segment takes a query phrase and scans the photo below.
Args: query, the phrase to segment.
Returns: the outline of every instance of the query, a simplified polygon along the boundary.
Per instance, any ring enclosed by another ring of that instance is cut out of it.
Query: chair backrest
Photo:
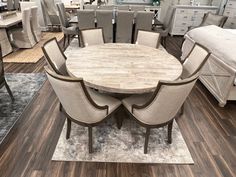
[[[95,29],[90,29],[82,30],[81,32],[82,36],[82,40],[85,47],[92,45],[97,45],[104,44],[104,41],[103,32],[102,28],[93,28]]]
[[[200,70],[207,60],[210,54],[207,49],[199,44],[195,44],[189,54],[186,58],[183,64],[183,71],[181,77],[182,79],[190,77],[200,71]]]
[[[95,26],[95,11],[92,9],[86,9],[88,10],[84,9],[86,10],[79,10],[77,11],[78,19],[78,26],[80,30],[88,29],[96,27]]]
[[[143,5],[130,5],[129,8],[130,10],[136,12],[141,11],[145,11],[145,6]]]
[[[158,48],[160,40],[160,33],[147,31],[139,30],[138,29],[137,41],[136,39],[136,44],[141,45],[150,46],[148,47]]]
[[[84,4],[84,9],[91,9],[96,10],[98,6],[96,5],[86,4],[85,6]]]
[[[22,12],[22,22],[24,34],[27,35],[28,38],[32,46],[33,45],[36,43],[35,38],[32,31],[31,24],[31,9],[28,8],[26,9]]]
[[[43,45],[42,49],[45,57],[48,64],[54,71],[55,72],[60,75],[64,75],[64,76],[68,75],[65,63],[66,59],[66,57],[59,46],[57,41],[56,38],[52,38]]]
[[[112,43],[113,41],[113,26],[112,22],[113,16],[113,11],[111,10],[98,10],[96,11],[97,27],[99,28],[103,28],[104,37],[104,41],[107,43]]]
[[[134,12],[132,11],[119,11],[118,9],[117,13],[116,24],[116,42],[119,43],[131,43],[132,37],[133,28]]]
[[[48,15],[57,15],[57,10],[54,0],[43,0],[43,2],[45,6],[45,10],[47,11]]]
[[[41,41],[40,40],[40,36],[41,32],[38,21],[38,8],[37,6],[33,6],[32,8],[31,6],[31,24],[34,35],[37,42]],[[38,36],[38,32],[39,30],[39,34]]]
[[[48,79],[54,90],[67,115],[68,115],[75,120],[81,122],[81,123],[90,124],[95,123],[101,121],[101,118],[105,118],[107,114],[108,110],[107,107],[102,107],[93,102],[84,84],[83,79],[77,78],[77,79],[69,77],[58,75],[47,67],[45,67],[46,72]]]
[[[149,101],[142,106],[138,108],[135,108],[135,105],[132,105],[132,111],[136,118],[141,122],[150,125],[154,125],[163,124],[168,122],[174,118],[188,96],[196,82],[198,77],[198,73],[192,77],[184,80],[172,81],[171,82],[165,81],[160,81],[157,86],[156,90]]]
[[[115,6],[117,10],[120,10],[129,11],[129,5],[117,5]]]
[[[215,25],[221,27],[223,27],[228,17],[220,15],[213,14],[209,12],[210,13],[208,13],[204,15],[202,23],[199,25],[202,26]]]
[[[59,18],[61,26],[65,27],[65,28],[69,27],[69,23],[66,16],[66,12],[65,7],[63,3],[59,3],[58,2],[57,7],[59,14]]]
[[[101,9],[102,10],[113,10],[114,8],[114,6],[112,5],[102,5],[97,7],[99,8],[97,10]]]
[[[176,8],[172,6],[170,7],[169,8],[165,17],[163,24],[165,29],[169,27],[171,27],[172,20],[173,20],[176,9]]]
[[[137,35],[137,31],[140,30],[151,31],[152,29],[152,21],[154,16],[154,12],[150,12],[138,11],[136,17],[135,24],[135,28],[134,41],[136,41]]]

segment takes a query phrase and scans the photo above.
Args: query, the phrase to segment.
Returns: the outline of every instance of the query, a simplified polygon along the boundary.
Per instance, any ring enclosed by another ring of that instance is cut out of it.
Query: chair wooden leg
[[[59,106],[59,110],[61,113],[62,109],[62,104],[60,102]]]
[[[9,95],[10,95],[12,102],[14,102],[14,97],[11,90],[10,89],[7,83],[8,82],[5,82],[5,86]]]
[[[69,139],[70,138],[71,126],[71,121],[68,117],[67,119],[67,128],[66,139]]]
[[[148,143],[150,134],[150,128],[146,128],[145,140],[144,149],[144,154],[147,154]]]
[[[70,35],[68,35],[67,38],[68,42],[67,40],[68,46],[70,42]]]
[[[180,116],[182,116],[184,112],[184,102],[180,109],[180,113],[179,111]]]
[[[172,142],[172,131],[173,123],[173,119],[168,125],[168,143],[171,144]]]
[[[93,152],[92,143],[92,127],[88,127],[88,131],[89,141],[89,153],[92,153]]]
[[[66,35],[64,33],[63,45],[64,49],[65,47],[66,39]]]

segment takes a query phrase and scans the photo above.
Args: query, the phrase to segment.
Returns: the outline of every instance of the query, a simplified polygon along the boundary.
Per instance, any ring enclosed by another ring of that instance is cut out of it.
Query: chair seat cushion
[[[77,35],[78,33],[78,27],[76,26],[72,26],[65,28],[64,26],[62,29],[65,34],[72,35]]]
[[[109,114],[111,113],[121,105],[121,101],[112,97],[99,92],[89,88],[88,87],[88,91],[91,97],[91,98],[97,105],[102,106],[108,105],[109,109]]]
[[[152,93],[146,93],[148,94],[134,95],[129,97],[122,100],[123,105],[125,106],[128,111],[129,109],[130,114],[132,111],[132,105],[135,104],[140,106],[145,104],[148,100],[149,101],[152,95]]]

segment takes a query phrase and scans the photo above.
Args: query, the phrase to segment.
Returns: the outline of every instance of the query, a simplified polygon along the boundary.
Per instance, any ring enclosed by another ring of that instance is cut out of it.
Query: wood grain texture
[[[69,73],[75,77],[82,77],[84,80],[86,85],[93,88],[112,93],[122,93],[126,94],[131,93],[144,93],[154,91],[159,80],[175,80],[180,77],[182,70],[182,65],[176,58],[168,53],[165,49],[161,47],[157,49],[141,45],[131,44],[116,44],[112,43],[101,45],[91,46],[78,50],[78,47],[68,47],[65,53],[67,57],[66,65]]]
[[[53,162],[50,160],[59,137],[65,118],[58,110],[59,103],[49,83],[47,81],[42,89],[27,108],[3,143],[0,146],[0,176],[3,177],[133,177],[214,177],[234,177],[236,173],[236,102],[230,102],[223,108],[218,107],[218,103],[205,87],[199,81],[186,101],[184,115],[177,120],[184,138],[195,162],[193,165],[145,164],[108,163],[68,162]],[[7,72],[42,72],[45,62],[41,59],[40,62],[34,65],[5,64],[5,68]],[[168,50],[177,56],[180,54],[180,46],[181,38],[174,38],[168,37],[167,42]]]

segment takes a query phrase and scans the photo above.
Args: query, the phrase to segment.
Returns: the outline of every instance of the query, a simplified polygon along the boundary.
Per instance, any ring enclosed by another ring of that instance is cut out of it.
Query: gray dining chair
[[[98,28],[102,28],[103,29],[104,39],[105,43],[112,43],[113,41],[113,26],[112,22],[113,16],[113,11],[111,10],[97,10],[96,13],[97,26]]]
[[[129,5],[129,10],[134,11],[136,13],[139,11],[145,11],[145,6],[143,5]]]
[[[39,42],[41,38],[41,31],[38,21],[38,8],[37,6],[33,6],[32,8],[31,6],[31,23],[32,29],[35,39],[35,41]]]
[[[0,48],[0,87],[1,89],[4,85],[5,87],[6,88],[8,93],[10,97],[12,102],[14,102],[14,97],[11,90],[6,81],[4,71],[4,67],[2,58],[1,45]]]
[[[118,10],[117,12],[116,25],[116,42],[119,43],[131,43],[132,39],[133,26],[134,16],[134,12],[132,11],[122,11]]]
[[[77,34],[78,40],[79,47],[80,45],[79,28],[79,27],[75,25],[74,26],[72,25],[73,26],[70,25],[66,15],[66,12],[65,7],[63,3],[57,3],[57,6],[59,14],[59,18],[62,30],[63,34],[64,32],[64,38],[63,45],[65,48],[66,39],[67,37],[68,44],[69,46],[70,39],[71,37],[75,37]]]
[[[173,122],[181,106],[184,102],[190,93],[194,85],[198,78],[198,73],[192,77],[184,80],[172,81],[160,81],[157,86],[155,92],[151,94],[136,95],[123,99],[122,102],[124,106],[137,123],[146,128],[145,140],[144,147],[144,153],[147,153],[150,131],[150,129],[155,128],[159,128],[168,125],[168,143],[172,144],[172,130]]]
[[[104,44],[104,42],[103,29],[101,28],[96,28],[92,29],[82,30],[81,33],[83,43],[84,47],[90,46],[93,45],[99,45]]]
[[[147,31],[142,30],[138,30],[137,38],[136,43],[136,44],[141,45],[142,45],[154,48],[158,48],[160,43],[160,33]]]
[[[129,5],[116,5],[115,8],[120,11],[129,11],[130,10]]]
[[[95,13],[94,9],[85,9],[83,10],[79,10],[77,11],[78,21],[78,26],[80,30],[91,29],[91,28],[95,28]]]
[[[32,48],[36,43],[32,30],[31,25],[31,10],[28,8],[22,12],[22,22],[23,28],[19,28],[11,30],[10,32],[12,35],[13,40],[12,43],[19,48]]]
[[[135,42],[137,38],[137,34],[138,30],[152,31],[152,22],[155,14],[153,13],[155,12],[150,12],[138,11],[136,16],[135,23],[135,27],[134,40]]]
[[[98,6],[97,5],[87,4],[83,6],[85,7],[84,8],[85,10],[89,9],[96,10]]]
[[[88,142],[89,153],[93,153],[92,142],[92,128],[110,117],[121,105],[121,101],[107,95],[102,94],[91,89],[87,89],[82,78],[74,78],[58,75],[50,70],[47,66],[45,68],[48,79],[52,86],[59,100],[62,105],[62,111],[65,115],[67,119],[67,128],[66,139],[70,139],[71,125],[72,122],[83,126],[88,127],[89,143]]]
[[[113,10],[115,6],[113,5],[100,5],[102,6],[98,6],[97,10]]]

